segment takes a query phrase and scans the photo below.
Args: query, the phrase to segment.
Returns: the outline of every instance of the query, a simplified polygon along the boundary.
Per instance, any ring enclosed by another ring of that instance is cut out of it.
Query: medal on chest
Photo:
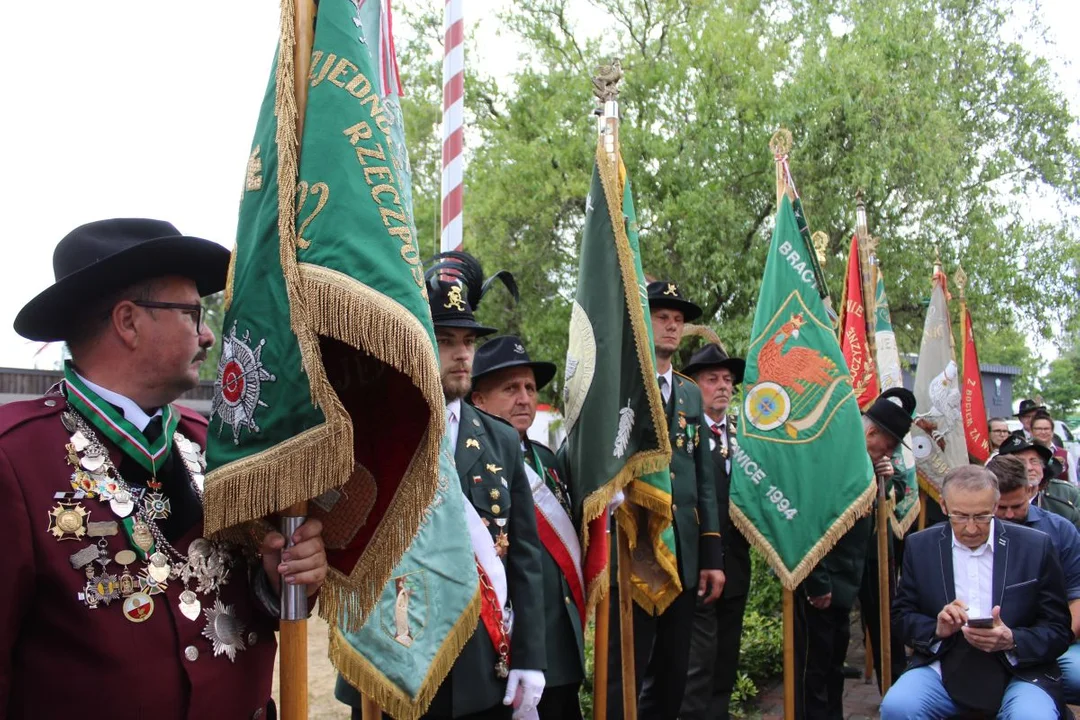
[[[223,604],[218,597],[221,587],[227,584],[232,560],[230,547],[201,537],[191,542],[185,555],[171,545],[158,524],[172,513],[171,501],[155,477],[144,487],[127,485],[91,426],[79,414],[70,411],[62,414],[63,425],[71,434],[65,450],[72,473],[70,482],[73,492],[57,493],[58,504],[49,512],[49,532],[57,541],[89,539],[96,542],[74,553],[70,559],[73,568],[84,571],[86,580],[77,598],[92,611],[120,600],[125,618],[134,623],[145,623],[154,613],[156,596],[163,596],[172,581],[182,585],[177,604],[180,614],[190,622],[204,622],[202,633],[211,644],[215,656],[224,654],[233,662],[237,653],[247,648],[243,640],[244,624],[238,619],[232,606]],[[201,503],[205,464],[199,445],[175,432],[174,448]],[[97,498],[117,519],[92,523],[91,513],[82,502]],[[131,548],[109,555],[107,538],[120,533],[121,525]],[[201,596],[214,596],[212,605],[205,609]],[[109,570],[113,563],[123,569],[119,572]]]

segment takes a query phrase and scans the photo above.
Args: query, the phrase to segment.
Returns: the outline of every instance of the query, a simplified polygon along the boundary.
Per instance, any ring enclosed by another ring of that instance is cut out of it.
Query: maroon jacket
[[[61,395],[0,406],[0,607],[0,718],[53,718],[103,714],[116,718],[150,718],[154,720],[201,720],[263,717],[270,695],[276,650],[275,623],[253,595],[244,558],[238,558],[220,595],[222,602],[235,608],[247,647],[231,663],[225,654],[215,657],[210,642],[202,636],[204,615],[193,623],[178,611],[181,582],[171,580],[165,593],[153,596],[154,612],[144,623],[133,623],[124,617],[121,599],[92,610],[76,597],[85,583],[85,573],[74,569],[68,557],[88,544],[87,539],[58,541],[49,531],[49,512],[57,503],[53,493],[72,491],[65,449],[70,434],[60,420],[67,403]],[[179,431],[194,442],[205,445],[206,420],[183,409]],[[80,501],[93,521],[118,520],[107,505],[94,498]],[[110,556],[129,547],[123,530],[108,539]],[[201,521],[174,545],[182,553],[202,531]],[[121,453],[101,438],[111,449],[111,459],[119,467]],[[199,596],[204,610],[213,604],[213,594]],[[135,575],[142,562],[129,568]]]

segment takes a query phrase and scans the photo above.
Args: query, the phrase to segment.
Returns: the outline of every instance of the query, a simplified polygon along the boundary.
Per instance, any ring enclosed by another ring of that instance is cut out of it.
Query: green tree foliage
[[[833,294],[838,295],[854,219],[854,191],[865,189],[871,233],[876,234],[901,351],[917,352],[935,247],[950,270],[961,259],[969,276],[968,299],[979,325],[1050,337],[1052,318],[1062,317],[1080,288],[1080,245],[1074,225],[1030,212],[1031,198],[1042,197],[1044,206],[1074,207],[1080,198],[1080,149],[1068,133],[1075,122],[1046,62],[1004,37],[1011,12],[1032,16],[1035,5],[994,0],[819,0],[704,2],[700,0],[591,0],[604,28],[576,26],[573,0],[518,0],[500,22],[528,60],[506,88],[496,87],[483,68],[470,63],[466,96],[469,157],[466,173],[465,244],[492,270],[506,267],[517,274],[523,301],[512,309],[498,296],[480,311],[482,319],[527,337],[533,355],[560,361],[565,353],[568,306],[576,276],[576,256],[595,138],[589,77],[613,54],[623,58],[621,145],[638,208],[646,273],[680,281],[733,352],[745,351],[775,207],[773,160],[766,143],[779,126],[789,127],[796,140],[790,163],[813,228],[830,237],[826,270]],[[435,237],[438,186],[439,65],[426,40],[438,40],[438,21],[426,6],[410,20],[426,30],[402,54],[410,94],[408,112],[420,237]]]
[[[1042,396],[1051,412],[1056,418],[1067,421],[1080,407],[1080,353],[1072,352],[1050,362],[1047,374],[1042,383]]]

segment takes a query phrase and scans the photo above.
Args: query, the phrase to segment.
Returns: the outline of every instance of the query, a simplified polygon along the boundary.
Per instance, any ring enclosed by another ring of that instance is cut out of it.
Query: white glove
[[[531,717],[536,717],[536,708],[542,696],[545,685],[545,677],[543,671],[531,670],[515,670],[510,670],[507,682],[507,689],[503,701],[504,705],[513,705],[514,709],[512,720],[525,720]]]
[[[614,514],[615,510],[623,504],[625,500],[625,496],[622,490],[618,490],[613,496],[607,507],[607,509],[610,514]]]

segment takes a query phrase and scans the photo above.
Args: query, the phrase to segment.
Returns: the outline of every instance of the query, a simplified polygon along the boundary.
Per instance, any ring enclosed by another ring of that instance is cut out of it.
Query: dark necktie
[[[1009,680],[1009,674],[998,653],[987,653],[971,646],[959,632],[953,644],[940,658],[942,683],[952,699],[966,709],[994,714],[998,712]]]
[[[151,419],[143,431],[143,435],[149,443],[155,442],[163,434],[163,424],[162,415],[159,414]]]

